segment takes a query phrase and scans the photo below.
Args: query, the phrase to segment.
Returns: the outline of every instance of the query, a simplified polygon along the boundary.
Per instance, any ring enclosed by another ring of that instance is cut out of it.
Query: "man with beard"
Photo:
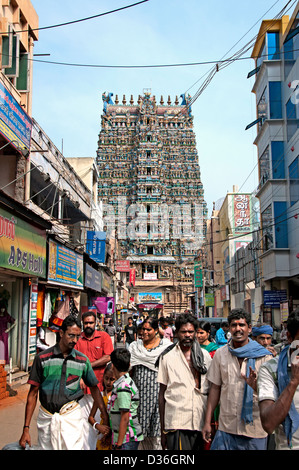
[[[233,309],[228,317],[229,328],[231,339],[228,344],[217,350],[206,378],[211,382],[207,406],[206,419],[203,431],[203,437],[206,442],[211,442],[211,418],[216,407],[220,402],[219,426],[211,446],[211,450],[267,450],[267,434],[262,427],[257,398],[257,374],[261,365],[272,357],[271,353],[257,342],[250,339],[251,327],[251,316],[242,309]]]
[[[103,391],[103,377],[106,365],[110,360],[110,355],[114,348],[110,336],[106,332],[96,330],[96,322],[97,318],[96,313],[92,311],[88,311],[82,315],[83,331],[80,338],[74,348],[86,355],[89,359],[94,372],[98,380],[98,387],[101,392]],[[90,389],[82,384],[84,391],[84,397],[80,400],[80,404],[82,411],[82,415],[84,418],[85,435],[84,450],[95,450],[98,436],[97,432],[88,422],[88,418],[93,405],[93,400],[90,393]],[[97,422],[101,421],[99,410],[95,416]]]
[[[57,344],[39,353],[35,358],[30,373],[28,382],[31,386],[27,398],[25,414],[25,421],[22,435],[19,442],[21,446],[25,448],[26,444],[32,445],[29,429],[31,421],[37,402],[38,394],[41,405],[37,419],[38,437],[38,447],[42,450],[83,450],[83,427],[81,411],[78,401],[84,396],[80,384],[80,378],[88,386],[93,399],[103,415],[105,425],[109,424],[108,417],[102,397],[97,386],[98,381],[92,369],[89,359],[81,353],[75,350],[74,347],[81,333],[81,325],[79,321],[70,315],[63,322],[59,332],[60,338]],[[110,432],[107,425],[105,431]]]
[[[161,443],[163,449],[176,450],[203,450],[204,444],[201,432],[204,422],[205,409],[207,400],[208,386],[206,374],[212,360],[208,352],[202,349],[196,339],[197,321],[192,314],[184,314],[177,317],[175,323],[178,342],[166,350],[160,357],[157,381],[160,385],[159,398],[159,407],[161,427]]]

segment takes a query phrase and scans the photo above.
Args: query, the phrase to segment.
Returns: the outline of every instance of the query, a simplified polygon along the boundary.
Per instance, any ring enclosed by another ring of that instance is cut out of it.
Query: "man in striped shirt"
[[[75,350],[74,347],[81,334],[81,324],[76,318],[70,315],[63,322],[60,332],[60,340],[56,345],[38,354],[35,358],[30,374],[28,382],[31,386],[28,394],[25,413],[25,421],[22,435],[20,441],[20,446],[25,447],[27,442],[31,446],[31,440],[29,430],[31,419],[37,403],[37,398],[39,393],[40,407],[37,421],[39,448],[43,450],[81,450],[83,446],[83,438],[82,434],[83,426],[80,406],[78,402],[84,395],[80,385],[81,378],[89,386],[93,397],[103,416],[106,424],[108,424],[108,417],[102,397],[97,386],[98,382],[88,358],[80,352]]]

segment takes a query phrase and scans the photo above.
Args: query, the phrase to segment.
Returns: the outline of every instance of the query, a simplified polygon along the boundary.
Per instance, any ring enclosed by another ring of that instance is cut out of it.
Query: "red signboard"
[[[130,261],[128,260],[116,260],[115,264],[116,270],[116,271],[121,272],[130,272]]]
[[[135,277],[136,273],[135,269],[130,269],[130,285],[135,286]]]

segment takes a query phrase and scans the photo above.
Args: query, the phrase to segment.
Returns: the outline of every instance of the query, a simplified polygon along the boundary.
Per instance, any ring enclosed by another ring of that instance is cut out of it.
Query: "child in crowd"
[[[96,445],[96,450],[111,450],[111,429],[107,426],[103,424],[103,419],[101,419],[101,422],[96,421],[95,416],[98,409],[94,403],[89,416],[88,421],[92,426],[100,435]],[[105,369],[103,379],[104,390],[102,393],[103,399],[106,407],[109,400],[109,387],[112,391],[112,386],[115,379],[112,370],[112,364],[108,363]]]
[[[139,404],[139,392],[134,382],[128,373],[130,365],[130,352],[125,348],[116,348],[111,354],[112,367],[116,380],[113,385],[110,402],[108,406],[108,411],[111,429],[112,429],[112,448],[124,450],[137,450],[139,442],[143,440],[142,430],[137,417],[137,411]]]
[[[112,368],[112,364],[113,363],[109,362],[106,367],[104,372],[103,379],[103,383],[104,389],[102,393],[103,398],[106,409],[108,409],[108,405],[110,401],[113,384],[116,379]],[[97,442],[96,450],[112,450],[111,436],[111,432],[108,436],[104,436],[100,434],[99,438]],[[104,424],[102,419],[100,425]],[[97,430],[97,425],[95,427]]]

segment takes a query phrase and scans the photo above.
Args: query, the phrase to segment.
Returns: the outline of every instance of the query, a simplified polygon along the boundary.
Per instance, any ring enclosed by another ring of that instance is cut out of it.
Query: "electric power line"
[[[141,0],[141,1],[113,10],[99,14],[75,20],[62,23],[49,26],[34,28],[30,28],[27,30],[14,31],[14,33],[22,33],[27,32],[29,33],[33,31],[37,31],[51,29],[55,28],[74,24],[87,21],[93,19],[108,15],[114,13],[134,7],[140,4],[146,3],[147,2],[151,0]],[[7,32],[0,32],[0,35],[7,35]]]

